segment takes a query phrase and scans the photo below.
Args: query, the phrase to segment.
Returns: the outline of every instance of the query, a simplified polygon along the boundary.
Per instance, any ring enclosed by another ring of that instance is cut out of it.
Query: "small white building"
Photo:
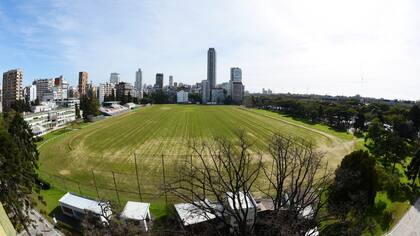
[[[104,215],[108,217],[112,215],[112,211],[109,208],[108,203],[102,202],[87,198],[79,196],[69,192],[67,192],[64,196],[60,198],[59,202],[62,212],[66,215],[80,220],[85,214],[89,211],[100,217],[102,222],[106,222],[106,219],[102,216]]]
[[[151,216],[149,208],[150,208],[150,203],[128,201],[125,206],[121,214],[121,218],[139,223],[141,228],[145,231],[147,232],[148,231],[148,227],[147,222],[151,220]]]
[[[194,204],[188,203],[183,203],[175,204],[174,206],[177,213],[179,219],[184,227],[197,224],[211,220],[216,218],[216,216],[210,212],[205,211],[201,208],[197,207],[197,205],[202,205],[207,204],[204,206],[210,206],[220,210],[220,212],[222,211],[223,207],[219,204],[212,203],[207,199],[205,199],[205,202],[195,202]]]
[[[228,204],[230,209],[237,212],[242,215],[242,212],[245,210],[247,213],[246,217],[247,225],[251,225],[254,224],[255,219],[257,212],[258,206],[256,202],[253,197],[248,194],[247,195],[242,192],[235,193],[235,194],[231,192],[226,192]],[[238,226],[236,221],[234,217],[231,217],[231,226],[234,228]]]
[[[177,93],[177,103],[188,103],[188,92],[187,92],[183,90],[179,91]]]

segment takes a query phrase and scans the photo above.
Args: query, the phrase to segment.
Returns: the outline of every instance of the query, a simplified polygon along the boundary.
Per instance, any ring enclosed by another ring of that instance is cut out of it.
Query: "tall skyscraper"
[[[52,79],[39,79],[34,82],[34,83],[36,86],[36,96],[40,102],[41,101],[52,100],[53,98],[53,94],[54,80]]]
[[[173,77],[171,74],[169,77],[169,86],[172,87],[173,87]]]
[[[23,90],[22,86],[23,74],[23,70],[19,69],[14,69],[16,70],[10,70],[4,73],[3,74],[3,88],[2,103],[3,111],[9,111],[14,103],[19,100],[23,100]]]
[[[164,74],[162,73],[157,73],[156,75],[156,79],[155,88],[158,89],[162,89],[163,87]]]
[[[230,80],[234,82],[242,82],[242,73],[241,69],[237,67],[234,67],[230,69]]]
[[[79,72],[79,96],[81,97],[87,95],[88,89],[88,73],[86,72]]]
[[[210,90],[216,87],[216,52],[214,48],[210,48],[208,49],[207,60],[207,79],[209,83],[209,86]]]
[[[141,92],[142,90],[142,71],[139,67],[138,71],[136,71],[136,77],[134,86],[137,91],[137,92]]]
[[[117,84],[120,82],[120,74],[118,73],[114,73],[116,72],[110,74],[110,83]]]

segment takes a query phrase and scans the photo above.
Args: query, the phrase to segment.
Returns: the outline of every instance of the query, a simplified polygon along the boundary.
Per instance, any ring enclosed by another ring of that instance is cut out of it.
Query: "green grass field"
[[[344,156],[359,146],[361,141],[349,134],[336,132],[323,125],[309,125],[275,113],[259,110],[252,110],[234,106],[165,105],[154,105],[115,117],[110,118],[66,132],[58,132],[39,145],[40,155],[40,176],[53,184],[55,188],[76,192],[98,198],[98,191],[100,198],[126,200],[139,198],[137,182],[133,155],[137,154],[141,193],[143,200],[155,203],[155,212],[160,212],[163,199],[162,193],[158,190],[162,183],[162,154],[165,164],[165,174],[167,179],[177,173],[175,162],[184,158],[183,154],[189,153],[188,141],[192,139],[196,141],[210,140],[216,136],[233,137],[235,132],[240,129],[245,130],[250,139],[255,143],[254,148],[259,149],[276,133],[300,137],[314,142],[320,151],[324,152],[331,167],[335,168]],[[114,189],[117,184],[118,195]],[[99,189],[96,192],[95,181]]]

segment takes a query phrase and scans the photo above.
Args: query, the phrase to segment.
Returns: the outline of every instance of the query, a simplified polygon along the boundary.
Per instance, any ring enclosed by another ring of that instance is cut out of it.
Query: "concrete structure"
[[[41,136],[55,129],[63,126],[67,124],[76,120],[76,115],[74,107],[55,108],[51,108],[47,106],[38,106],[39,109],[34,113],[25,113],[23,116],[24,119],[29,125],[36,136]]]
[[[53,100],[54,97],[53,92],[54,80],[52,79],[39,79],[33,82],[36,84],[37,97],[39,101],[44,101]]]
[[[242,71],[241,69],[237,67],[234,67],[230,69],[230,81],[237,82],[242,82]]]
[[[210,90],[216,87],[216,52],[214,48],[210,48],[208,49],[207,58],[207,79],[209,83],[209,86]]]
[[[211,90],[211,102],[213,103],[220,104],[224,104],[225,100],[225,93],[223,88],[215,88]]]
[[[65,215],[72,217],[76,219],[81,220],[85,214],[89,211],[101,217],[102,222],[106,222],[105,218],[102,216],[102,212],[107,216],[111,216],[112,212],[109,208],[109,204],[104,202],[99,202],[95,200],[79,196],[72,193],[67,192],[64,196],[59,199],[59,203],[62,211]]]
[[[156,76],[155,89],[162,89],[163,87],[164,74],[162,73],[157,73]]]
[[[177,103],[188,103],[188,92],[187,92],[183,90],[179,91],[177,93]]]
[[[133,85],[129,83],[123,82],[121,82],[116,85],[116,96],[117,100],[121,99],[124,96],[129,96],[127,95],[133,96]]]
[[[150,203],[128,201],[125,206],[122,212],[121,213],[121,218],[126,219],[124,220],[134,221],[140,223],[140,227],[145,231],[147,232],[149,229],[147,222],[151,220],[151,216],[149,208],[150,208]]]
[[[79,72],[79,96],[82,97],[87,95],[88,89],[88,73],[86,72]]]
[[[208,104],[206,103],[210,102],[210,86],[208,80],[203,80],[201,84],[202,86],[201,90],[202,100],[202,104]]]
[[[174,84],[173,77],[171,74],[169,77],[169,87],[173,87]]]
[[[237,82],[231,81],[231,98],[233,102],[237,104],[241,104],[243,100],[244,94],[244,87],[242,83],[243,82]]]
[[[115,87],[114,85],[109,83],[104,83],[106,84],[101,84],[99,85],[98,96],[99,103],[102,104],[104,102],[104,98],[107,97],[111,96],[115,96]]]
[[[116,84],[120,83],[120,74],[118,73],[114,73],[116,72],[110,74],[110,83]]]
[[[3,111],[9,111],[14,103],[19,100],[23,100],[23,90],[22,86],[23,76],[23,70],[19,69],[13,69],[15,70],[10,70],[4,73],[3,73],[2,106]]]
[[[25,100],[28,102],[34,102],[37,98],[37,92],[36,85],[32,84],[34,85],[27,86],[25,87],[24,92]]]
[[[136,76],[134,86],[137,91],[137,92],[141,92],[143,91],[142,84],[143,80],[142,79],[142,71],[139,67],[138,71],[136,71]]]
[[[63,76],[58,76],[60,77],[54,78],[54,86],[53,88],[54,100],[58,100],[67,99],[68,97],[68,91],[69,85],[67,81],[65,80]]]
[[[410,207],[410,208],[401,219],[387,235],[390,236],[394,236],[407,235],[411,236],[420,235],[420,198],[418,198],[414,205]]]

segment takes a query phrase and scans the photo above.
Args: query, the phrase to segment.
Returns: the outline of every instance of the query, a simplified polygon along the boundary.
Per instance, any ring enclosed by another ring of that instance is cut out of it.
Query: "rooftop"
[[[149,211],[150,203],[136,202],[128,201],[123,210],[121,214],[121,217],[126,219],[137,220],[145,220],[147,217]]]

